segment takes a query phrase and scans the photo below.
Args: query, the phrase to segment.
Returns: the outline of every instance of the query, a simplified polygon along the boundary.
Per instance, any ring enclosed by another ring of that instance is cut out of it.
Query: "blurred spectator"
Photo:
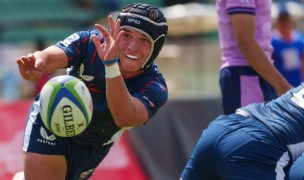
[[[274,61],[275,66],[279,71],[287,80],[292,86],[297,86],[301,83],[303,79],[303,75],[302,71],[304,70],[303,66],[304,50],[304,43],[301,34],[295,29],[292,17],[286,8],[284,7],[280,9],[273,34],[272,43],[273,49],[274,47],[274,52],[272,56]]]

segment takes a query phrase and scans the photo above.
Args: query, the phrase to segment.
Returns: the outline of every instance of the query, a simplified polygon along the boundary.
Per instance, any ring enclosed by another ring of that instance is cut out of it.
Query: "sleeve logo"
[[[64,40],[59,42],[66,47],[72,43],[73,42],[78,41],[76,40],[80,39],[80,36],[76,33],[75,33],[71,35]]]

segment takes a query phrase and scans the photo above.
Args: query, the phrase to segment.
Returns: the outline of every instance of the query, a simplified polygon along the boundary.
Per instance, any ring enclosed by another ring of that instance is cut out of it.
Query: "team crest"
[[[84,81],[87,81],[88,82],[93,80],[94,78],[94,76],[85,75],[83,74],[84,72],[84,64],[82,63],[79,69],[79,74],[80,78]]]

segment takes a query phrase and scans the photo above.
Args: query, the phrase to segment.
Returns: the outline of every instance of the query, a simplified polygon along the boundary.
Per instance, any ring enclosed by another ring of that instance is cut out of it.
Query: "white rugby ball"
[[[90,122],[92,117],[93,106],[92,101],[91,95],[88,89],[84,83],[79,79],[75,77],[67,75],[63,75],[61,76],[57,76],[49,80],[43,87],[40,93],[40,112],[42,120],[47,129],[53,133],[58,136],[65,137],[70,137],[75,136],[81,133],[86,129]]]

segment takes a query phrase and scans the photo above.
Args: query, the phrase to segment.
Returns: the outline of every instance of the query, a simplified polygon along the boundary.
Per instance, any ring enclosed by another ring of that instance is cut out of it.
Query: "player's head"
[[[285,21],[291,19],[289,11],[288,12],[287,8],[280,8],[279,11],[278,16],[278,20],[281,21]]]
[[[150,53],[144,64],[143,63],[142,69],[147,68],[154,60],[158,55],[165,41],[168,29],[166,19],[161,11],[157,8],[147,4],[137,3],[132,4],[128,5],[122,9],[121,13],[116,17],[121,20],[121,29],[126,28],[133,29],[140,32],[144,34],[149,38],[152,43],[152,48]]]
[[[287,8],[287,6],[283,4],[283,5],[280,6],[279,9],[277,20],[276,24],[279,30],[283,35],[286,34],[286,35],[290,33],[293,28],[294,24],[293,20],[292,19],[291,15]]]

